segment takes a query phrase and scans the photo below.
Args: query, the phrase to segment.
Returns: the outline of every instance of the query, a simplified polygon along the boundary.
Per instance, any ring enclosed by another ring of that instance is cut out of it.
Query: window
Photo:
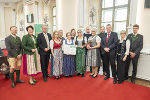
[[[57,30],[56,29],[56,7],[57,6],[53,7],[53,31]]]
[[[102,12],[101,21],[101,26],[106,26],[107,24],[111,24],[112,26],[112,30],[118,33],[120,33],[121,30],[127,30],[127,27],[129,22],[128,18],[129,20],[128,16],[129,10],[129,1],[131,0],[102,0],[102,10],[101,14]]]

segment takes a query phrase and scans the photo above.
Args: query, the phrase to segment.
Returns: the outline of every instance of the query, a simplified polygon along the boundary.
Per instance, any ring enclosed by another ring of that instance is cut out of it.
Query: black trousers
[[[132,60],[133,69],[132,72],[132,77],[131,78],[135,79],[136,78],[137,68],[138,61],[140,54],[136,55],[134,58],[130,58],[130,57],[131,56],[127,57],[127,60],[125,68],[125,78],[128,78],[128,72],[131,60]]]
[[[110,77],[110,73],[109,64],[111,65],[112,74],[113,78],[116,78],[116,66],[115,61],[116,57],[115,54],[106,53],[104,54],[103,55],[103,59],[106,70],[106,76],[109,77]]]
[[[117,77],[119,81],[123,81],[125,78],[125,69],[126,61],[123,61],[120,57],[120,55],[117,55]]]
[[[103,69],[103,73],[106,72],[106,66],[105,68],[104,58],[102,54],[101,55],[102,63]]]
[[[48,74],[48,68],[50,56],[50,53],[45,53],[47,54],[40,54],[40,59],[42,72],[43,73],[43,77],[46,77]]]

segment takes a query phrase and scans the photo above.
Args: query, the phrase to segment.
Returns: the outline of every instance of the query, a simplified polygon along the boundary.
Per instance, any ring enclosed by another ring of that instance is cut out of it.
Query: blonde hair
[[[81,32],[81,33],[83,32],[79,29],[78,31],[77,29],[77,32]]]
[[[81,29],[77,30],[77,33],[79,32],[83,35],[82,31],[80,30]],[[77,35],[78,35],[79,34],[77,34]]]
[[[52,38],[54,41],[55,37],[55,34],[59,32],[58,31],[54,31],[53,34]],[[59,35],[58,38],[59,40]]]

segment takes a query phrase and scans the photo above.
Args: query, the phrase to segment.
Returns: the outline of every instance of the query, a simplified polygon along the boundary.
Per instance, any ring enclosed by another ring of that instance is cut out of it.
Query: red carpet
[[[21,79],[25,81],[27,83],[21,84],[17,84],[15,88],[11,88],[10,85],[11,81],[6,79],[4,79],[4,75],[0,74],[0,100],[150,100],[150,88],[144,87],[145,86],[136,85],[131,83],[125,82],[124,83],[119,85],[117,84],[114,85],[112,82],[114,81],[111,78],[105,81],[103,80],[104,76],[98,76],[98,77],[94,79],[88,76],[88,72],[84,78],[75,76],[70,78],[62,77],[62,79],[58,80],[53,79],[55,78],[49,78],[47,83],[44,83],[42,77],[42,75],[37,76],[36,78],[38,82],[35,86],[32,86],[28,84],[28,77],[21,75]]]
[[[133,84],[126,82],[120,85],[116,84],[115,86],[112,82],[112,79],[110,79],[106,81],[103,80],[104,76],[98,76],[97,78],[93,79],[87,75],[86,76],[85,78],[75,76],[71,78],[67,78],[63,77],[62,79],[58,80],[56,80],[53,78],[48,79],[48,82],[46,83],[43,82],[41,75],[40,75],[36,78],[38,81],[38,83],[34,86],[29,85],[28,82],[28,78],[24,76],[21,76],[21,79],[27,82],[23,84],[17,84],[15,88],[12,89],[10,86],[10,80],[6,80],[3,75],[0,75],[0,100],[95,100],[93,99],[98,100],[150,100],[150,88]]]

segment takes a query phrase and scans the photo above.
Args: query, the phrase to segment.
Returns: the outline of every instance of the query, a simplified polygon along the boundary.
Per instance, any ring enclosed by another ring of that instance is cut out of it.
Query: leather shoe
[[[91,74],[88,76],[93,76],[95,74]]]
[[[47,82],[47,78],[45,76],[44,81],[45,82]]]
[[[84,73],[83,75],[82,73],[82,77],[85,77]]]
[[[103,79],[106,80],[110,78],[111,77],[107,77],[107,76]]]
[[[24,81],[18,80],[17,79],[16,83],[26,83]]]
[[[48,77],[52,77],[49,75],[45,76]]]
[[[13,82],[12,81],[11,87],[14,88],[15,87],[15,83]]]
[[[93,75],[92,78],[96,78],[97,76],[98,75]]]
[[[80,76],[82,74],[79,73],[75,76]]]
[[[34,81],[32,84],[29,80],[29,84],[31,85],[35,85]]]
[[[34,83],[37,83],[37,80],[33,80]]]
[[[135,79],[131,78],[131,81],[134,85],[135,83]]]
[[[117,83],[117,79],[114,78],[113,83],[116,84]]]
[[[120,81],[122,80],[118,81],[118,84],[120,84],[124,82],[125,81]]]

